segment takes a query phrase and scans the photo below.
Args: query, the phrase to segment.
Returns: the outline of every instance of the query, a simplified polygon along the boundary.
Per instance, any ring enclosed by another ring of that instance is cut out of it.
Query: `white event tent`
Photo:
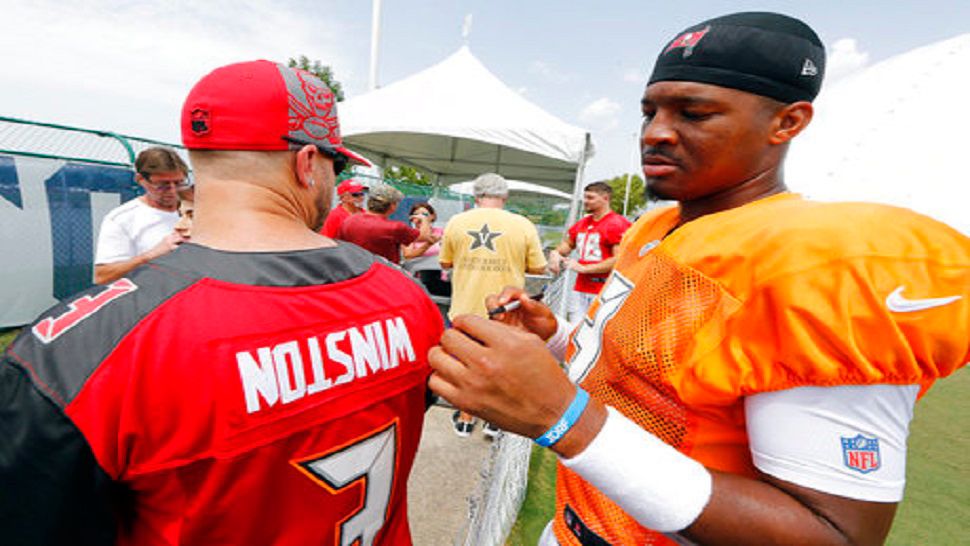
[[[342,102],[339,107],[342,132],[346,144],[381,165],[397,164],[411,166],[433,174],[436,183],[442,185],[470,180],[485,172],[496,172],[509,179],[521,180],[572,193],[582,178],[583,168],[593,152],[590,136],[586,130],[565,123],[511,90],[482,64],[465,46],[438,64],[387,86]]]
[[[567,200],[572,199],[572,195],[552,188],[535,184],[514,180],[507,180],[509,191],[526,192],[555,197]],[[450,185],[448,189],[453,192],[465,195],[472,195],[474,191],[474,180]]]
[[[970,154],[970,110],[962,107],[970,88],[970,33],[916,49],[886,60],[848,77],[823,90],[816,102],[816,116],[809,128],[793,143],[786,166],[786,180],[792,189],[816,200],[871,201],[907,207],[947,223],[970,236],[970,169],[967,158]]]

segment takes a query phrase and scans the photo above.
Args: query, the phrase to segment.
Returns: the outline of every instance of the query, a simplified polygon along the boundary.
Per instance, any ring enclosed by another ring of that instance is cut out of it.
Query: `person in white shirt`
[[[189,187],[187,164],[171,148],[153,147],[144,150],[137,156],[135,180],[144,190],[144,194],[113,209],[103,219],[98,237],[95,259],[94,283],[105,284],[121,278],[136,267],[171,251],[184,239],[174,228],[179,219],[178,209],[179,201],[178,192]]]

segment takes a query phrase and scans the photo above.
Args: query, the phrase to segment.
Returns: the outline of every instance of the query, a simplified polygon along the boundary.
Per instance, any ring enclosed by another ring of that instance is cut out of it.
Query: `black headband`
[[[748,12],[728,15],[708,20],[688,28],[668,43],[657,59],[649,83],[664,81],[691,81],[732,88],[768,97],[785,103],[814,100],[821,87],[825,65],[825,53],[823,45],[814,31],[802,21],[781,14],[762,12]]]

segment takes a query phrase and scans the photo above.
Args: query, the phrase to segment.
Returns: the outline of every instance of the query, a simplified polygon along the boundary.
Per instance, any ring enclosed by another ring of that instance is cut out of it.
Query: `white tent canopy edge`
[[[568,124],[551,115],[510,89],[484,66],[465,46],[438,64],[380,89],[349,99],[339,105],[345,143],[383,166],[394,164],[408,165],[433,174],[436,182],[442,185],[469,180],[484,172],[496,172],[510,179],[526,181],[572,193],[581,182],[583,167],[594,151],[587,130]]]

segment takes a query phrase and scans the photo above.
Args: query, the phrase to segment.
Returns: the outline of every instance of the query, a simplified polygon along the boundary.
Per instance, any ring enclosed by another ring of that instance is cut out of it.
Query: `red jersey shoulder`
[[[609,244],[614,245],[619,243],[627,229],[631,226],[631,222],[623,216],[615,212],[611,211],[607,216],[601,219],[599,228],[605,235],[605,239]]]

